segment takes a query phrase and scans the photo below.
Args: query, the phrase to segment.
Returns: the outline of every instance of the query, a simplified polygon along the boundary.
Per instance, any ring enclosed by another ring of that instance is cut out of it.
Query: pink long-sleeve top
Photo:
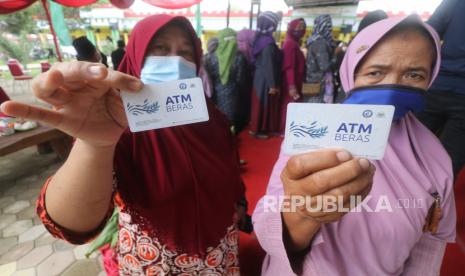
[[[391,210],[379,208],[380,212],[370,212],[364,207],[362,211],[352,210],[336,222],[323,225],[314,237],[310,248],[303,261],[302,268],[302,275],[361,275],[439,275],[440,268],[445,249],[446,243],[455,241],[456,214],[452,183],[449,173],[450,162],[442,147],[422,148],[420,142],[413,139],[400,141],[393,138],[407,134],[400,132],[421,133],[427,131],[424,127],[417,124],[413,115],[408,115],[406,120],[398,123],[391,129],[390,140],[383,160],[373,162],[376,168],[372,190],[363,203],[374,211],[381,200],[386,208],[386,201],[390,204]],[[280,175],[290,157],[281,152],[272,172],[265,197],[260,200],[253,215],[255,233],[261,245],[267,253],[262,268],[262,275],[277,276],[295,275],[283,241],[283,224],[280,210],[272,210],[273,202],[269,196],[278,196],[284,194]],[[422,231],[428,211],[434,200],[432,193],[438,193],[441,199],[442,216],[436,235]]]

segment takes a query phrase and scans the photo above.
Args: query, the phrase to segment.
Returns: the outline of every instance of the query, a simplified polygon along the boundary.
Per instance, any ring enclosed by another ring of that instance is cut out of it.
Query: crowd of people
[[[343,53],[342,48],[333,38],[333,29],[330,15],[323,15],[316,18],[312,33],[306,42],[302,42],[307,30],[305,19],[299,18],[290,22],[284,42],[280,48],[273,35],[281,19],[280,13],[264,12],[258,16],[256,30],[244,29],[237,33],[230,28],[219,32],[218,37],[211,38],[208,43],[208,51],[204,58],[205,69],[213,84],[212,100],[227,116],[237,134],[250,124],[250,134],[260,139],[265,139],[272,135],[283,135],[285,130],[286,110],[287,104],[294,102],[302,102],[331,103],[335,102],[338,87],[335,80],[338,64],[342,59]],[[307,86],[315,89],[304,89],[304,82]]]
[[[76,139],[67,160],[45,184],[39,197],[37,211],[47,229],[56,237],[78,244],[94,240],[116,214],[118,242],[115,251],[117,275],[240,275],[238,248],[239,231],[247,228],[247,201],[240,173],[236,134],[245,129],[257,138],[283,134],[287,104],[293,102],[334,103],[340,92],[344,94],[344,104],[392,104],[396,109],[384,158],[375,162],[355,157],[343,149],[329,149],[293,156],[281,152],[271,174],[266,193],[253,212],[253,227],[260,244],[267,254],[262,267],[262,275],[438,275],[447,243],[455,241],[456,217],[453,187],[454,178],[463,166],[463,154],[459,155],[464,132],[442,145],[437,136],[440,123],[431,117],[441,108],[435,102],[446,100],[448,93],[454,93],[457,105],[464,97],[450,87],[464,80],[463,68],[456,64],[453,56],[465,56],[456,32],[464,28],[465,1],[445,0],[428,24],[415,15],[391,18],[381,12],[370,13],[360,25],[359,31],[347,47],[334,42],[330,15],[316,17],[311,35],[303,42],[308,24],[300,17],[289,23],[285,41],[279,46],[273,35],[281,18],[280,14],[265,11],[258,16],[256,30],[235,31],[227,27],[208,41],[207,54],[203,54],[200,41],[187,18],[164,15],[150,16],[137,23],[132,32],[121,61],[114,70],[108,69],[100,52],[81,38],[74,43],[86,50],[78,51],[78,61],[56,64],[46,73],[39,75],[32,84],[34,95],[54,108],[48,109],[11,101],[2,104],[2,113],[38,121],[59,129]],[[203,78],[210,120],[206,122],[134,133],[130,132],[119,94],[120,89],[135,94],[146,84],[164,81],[166,73],[153,64],[152,56],[164,56],[163,62],[176,74],[181,61],[192,64],[191,75]],[[266,209],[267,197],[298,196],[315,198],[332,196],[343,200],[345,207],[355,195],[365,200],[363,206],[375,211],[380,201],[416,200],[424,205],[417,208],[395,208],[389,212],[357,212],[298,209],[290,212]],[[425,95],[427,108],[422,113]]]
[[[282,18],[282,13],[264,12],[258,17],[256,30],[244,29],[238,32],[230,28],[222,29],[216,36],[209,39],[206,53],[204,54],[199,74],[204,82],[206,95],[224,114],[232,125],[231,129],[233,133],[238,134],[250,125],[250,134],[259,139],[265,139],[272,135],[282,136],[285,130],[286,108],[290,102],[334,103],[340,87],[338,83],[338,68],[343,58],[345,45],[334,40],[332,22],[330,15],[319,16],[315,19],[313,31],[306,42],[302,41],[307,31],[307,24],[303,18],[295,19],[289,23],[285,39],[280,48],[273,34]],[[108,67],[107,56],[97,49],[84,35],[73,41],[78,60],[101,63]],[[120,40],[117,48],[111,55],[112,67],[117,70],[125,52],[124,41]],[[311,89],[304,89],[304,82],[306,87]]]

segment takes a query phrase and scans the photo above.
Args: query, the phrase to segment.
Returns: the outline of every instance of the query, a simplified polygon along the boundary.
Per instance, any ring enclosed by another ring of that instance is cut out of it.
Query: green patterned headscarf
[[[218,37],[219,43],[218,47],[215,53],[218,56],[219,70],[221,82],[224,86],[228,82],[230,74],[230,70],[235,58],[235,55],[237,51],[237,42],[236,33],[233,29],[227,28],[218,33]]]

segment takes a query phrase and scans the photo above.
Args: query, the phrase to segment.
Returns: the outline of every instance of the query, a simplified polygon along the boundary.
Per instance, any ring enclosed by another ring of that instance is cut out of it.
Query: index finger
[[[137,78],[133,76],[117,71],[109,70],[107,77],[102,81],[95,81],[88,83],[95,87],[99,87],[106,86],[121,90],[127,91],[132,92],[130,91],[136,92],[143,88],[143,83]]]
[[[60,62],[56,63],[52,66],[51,70],[55,70],[60,71],[66,83],[67,82],[78,82],[89,81],[102,80],[106,78],[108,74],[108,70],[103,64],[79,61],[73,61],[71,62]]]
[[[107,75],[107,70],[103,65],[94,63],[76,61],[74,62],[59,62],[54,64],[50,70],[35,77],[32,82],[32,88],[36,96],[42,99],[45,99],[55,92],[57,88],[68,83],[73,83],[75,86],[80,87],[86,85],[86,81],[93,80],[103,80]]]
[[[374,167],[367,159],[362,159],[354,158],[335,167],[321,170],[310,175],[300,180],[301,188],[307,193],[311,195],[316,195],[332,191],[333,194],[338,195],[346,195],[345,191],[352,186],[347,184],[361,176],[371,175],[374,171]],[[362,186],[367,183],[362,181],[362,182],[355,183]]]
[[[352,157],[348,151],[340,149],[323,149],[325,150],[320,150],[302,154],[293,156],[289,160],[286,167],[288,177],[293,180],[297,180],[307,176],[315,172],[326,169],[334,167],[338,165],[351,159]]]

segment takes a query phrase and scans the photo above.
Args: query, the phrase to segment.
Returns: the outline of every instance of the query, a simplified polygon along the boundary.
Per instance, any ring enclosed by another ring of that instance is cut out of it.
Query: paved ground
[[[3,78],[0,77],[0,85],[4,90],[10,97],[11,98],[19,101],[33,103],[38,103],[38,101],[34,100],[30,91],[30,87],[31,81],[17,81],[13,82],[13,80],[7,80]]]
[[[84,255],[87,250],[87,245],[74,246],[60,240],[54,239],[45,229],[35,212],[35,202],[41,187],[45,180],[56,171],[61,164],[54,153],[39,155],[35,147],[32,147],[0,158],[0,276],[36,275],[43,276],[61,275],[70,276],[97,276],[105,275],[102,265],[101,256],[96,254],[87,259]],[[0,81],[0,84],[11,97],[18,100],[32,102],[30,95],[23,89],[17,89],[14,94],[10,93],[11,86],[7,83]]]

